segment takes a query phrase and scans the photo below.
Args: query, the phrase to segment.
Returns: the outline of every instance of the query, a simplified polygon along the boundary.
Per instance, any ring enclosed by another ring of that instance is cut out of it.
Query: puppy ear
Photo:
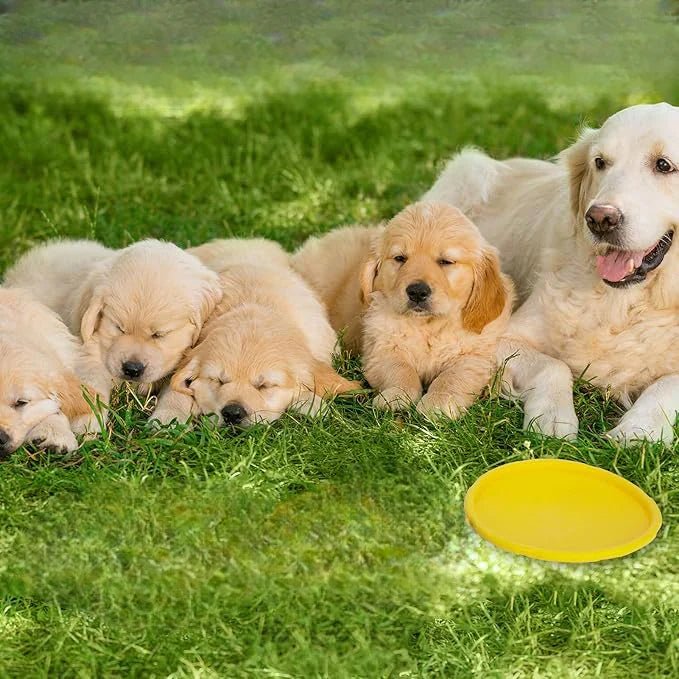
[[[590,193],[592,175],[589,154],[592,143],[598,130],[588,128],[584,128],[578,140],[572,146],[561,153],[561,157],[565,160],[568,169],[570,182],[570,201],[572,212],[579,220],[584,218],[584,213],[586,209]]]
[[[179,367],[172,377],[170,384],[172,390],[186,395],[193,396],[193,391],[190,385],[197,376],[198,361],[197,358],[192,358],[185,363],[184,365]]]
[[[464,329],[477,333],[481,333],[485,326],[497,318],[501,313],[507,301],[507,294],[504,287],[498,255],[494,248],[486,248],[483,252],[481,260],[474,268],[474,279],[471,293],[462,313],[462,321]]]
[[[81,327],[80,329],[83,342],[91,340],[99,325],[104,304],[104,298],[105,294],[104,289],[100,286],[95,289],[85,309],[81,319]]]
[[[332,396],[340,393],[344,393],[361,389],[361,386],[359,382],[348,380],[340,375],[329,365],[320,361],[315,360],[312,368],[312,372],[309,380],[310,384],[303,384],[304,387],[322,397],[327,396]]]
[[[360,295],[362,304],[368,304],[370,296],[374,289],[374,282],[378,274],[380,263],[376,256],[374,254],[362,267],[360,275]]]
[[[206,278],[202,287],[196,313],[192,316],[191,321],[195,328],[192,340],[192,347],[198,342],[202,328],[204,324],[210,316],[218,303],[222,300],[223,292],[219,276],[215,273],[211,271],[206,272]]]
[[[92,414],[92,410],[83,393],[87,392],[91,402],[96,404],[97,398],[94,390],[82,384],[80,379],[74,374],[67,373],[60,376],[57,385],[56,392],[61,410],[67,418],[71,421],[83,416]]]

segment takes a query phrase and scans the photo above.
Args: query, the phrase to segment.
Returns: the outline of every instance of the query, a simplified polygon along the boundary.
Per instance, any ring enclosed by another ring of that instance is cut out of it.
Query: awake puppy
[[[445,415],[454,419],[470,406],[487,384],[496,367],[495,354],[499,338],[509,320],[513,298],[513,287],[509,278],[502,275],[496,251],[483,240],[475,226],[458,209],[442,204],[417,203],[406,208],[383,227],[348,227],[308,241],[293,257],[293,267],[307,279],[325,302],[335,330],[346,329],[345,340],[349,350],[362,353],[366,379],[380,394],[373,400],[376,406],[396,410],[417,402],[418,411],[426,415]]]
[[[207,414],[215,416],[219,424],[246,427],[260,421],[273,422],[285,411],[292,408],[311,414],[318,412],[322,397],[361,388],[358,383],[348,381],[334,371],[331,364],[336,338],[322,305],[299,275],[290,269],[288,254],[277,244],[263,239],[243,240],[234,239],[214,241],[189,251],[220,274],[223,298],[203,329],[198,344],[190,351],[168,387],[162,391],[153,418],[163,424],[176,420],[184,422],[192,415]]]
[[[51,311],[31,298],[29,294],[21,290],[0,289],[0,409],[0,458],[6,457],[26,442],[32,442],[42,449],[52,449],[62,452],[72,452],[78,447],[71,424],[90,414],[91,410],[83,396],[80,379],[76,375],[76,367],[80,359],[80,345],[61,320]]]
[[[113,251],[91,241],[65,241],[46,244],[29,252],[6,275],[6,285],[24,287],[62,317],[72,332],[82,336],[86,356],[82,376],[99,394],[104,402],[108,404],[111,388],[125,381],[135,382],[145,391],[174,370],[187,349],[195,344],[203,324],[221,297],[218,276],[194,257],[172,244],[155,240],[145,240],[118,251]],[[81,423],[82,430],[97,430],[97,419],[93,416]]]

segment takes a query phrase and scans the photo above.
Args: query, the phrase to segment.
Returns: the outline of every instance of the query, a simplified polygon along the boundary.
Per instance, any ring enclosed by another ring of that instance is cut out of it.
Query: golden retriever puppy
[[[66,452],[74,451],[78,446],[70,424],[91,413],[91,409],[83,396],[80,379],[75,374],[80,357],[81,346],[54,312],[36,301],[24,290],[0,288],[0,424],[0,457],[6,457],[23,444],[31,441],[40,448]]]
[[[62,317],[71,331],[82,336],[86,357],[82,377],[107,403],[112,387],[126,381],[138,383],[143,390],[149,390],[153,384],[173,372],[187,349],[195,344],[203,324],[221,298],[218,276],[196,258],[170,243],[146,239],[119,251],[110,250],[97,243],[86,241],[65,241],[50,243],[36,248],[23,257],[6,275],[6,285],[23,287]],[[97,420],[93,417],[82,423],[83,429],[96,428]]]
[[[613,115],[598,129],[585,129],[577,142],[552,162],[527,159],[495,160],[475,150],[465,150],[451,161],[425,198],[463,204],[486,238],[500,250],[505,269],[516,279],[524,302],[510,322],[508,341],[502,345],[501,359],[509,359],[504,373],[507,391],[524,400],[525,426],[558,437],[574,437],[579,429],[572,396],[572,377],[582,375],[603,390],[608,391],[628,410],[608,436],[625,444],[641,439],[671,443],[679,407],[679,322],[679,251],[672,243],[679,221],[679,108],[666,104],[632,106]]]
[[[204,326],[198,344],[190,350],[168,387],[162,391],[153,418],[161,423],[184,422],[192,415],[206,414],[214,416],[219,424],[246,427],[255,423],[275,421],[287,409],[297,409],[312,415],[320,409],[321,397],[361,388],[358,383],[348,381],[334,371],[331,364],[336,338],[321,303],[299,275],[290,269],[288,256],[278,244],[261,239],[245,240],[234,239],[214,241],[189,251],[220,274],[223,297],[213,314]]]
[[[321,295],[336,330],[346,329],[345,338],[349,349],[361,352],[367,381],[380,392],[373,402],[377,407],[397,409],[416,403],[418,411],[427,416],[444,415],[455,419],[468,408],[488,383],[495,368],[497,342],[509,319],[513,298],[512,282],[501,273],[497,253],[481,237],[475,226],[458,210],[448,205],[417,203],[406,208],[383,227],[348,227],[308,241],[293,257],[293,265]]]

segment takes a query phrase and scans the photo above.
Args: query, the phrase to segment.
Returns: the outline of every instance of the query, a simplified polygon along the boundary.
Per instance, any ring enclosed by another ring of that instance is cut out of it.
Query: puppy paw
[[[605,434],[608,438],[624,446],[632,446],[644,441],[653,442],[661,442],[669,446],[674,439],[674,428],[662,411],[652,412],[635,412],[633,407],[621,419],[618,425]]]
[[[465,408],[449,395],[434,393],[427,393],[422,398],[417,405],[416,410],[425,417],[431,420],[441,418],[458,419],[464,412]]]
[[[577,437],[579,422],[572,402],[559,403],[554,401],[537,404],[526,403],[524,407],[524,429],[536,432],[545,436],[571,440]]]
[[[101,433],[102,429],[100,420],[92,413],[80,416],[74,419],[71,423],[71,429],[74,434],[83,436],[87,438],[92,438]]]
[[[191,417],[191,414],[185,411],[160,405],[153,412],[148,422],[149,426],[156,427],[166,426],[174,422],[181,424],[187,423]]]
[[[78,443],[73,433],[64,427],[54,426],[50,424],[40,424],[31,431],[31,441],[38,449],[62,454],[71,453],[78,449]]]
[[[292,405],[289,410],[291,410],[305,416],[314,417],[322,415],[328,408],[328,404],[320,395],[310,392],[301,395]]]
[[[412,399],[408,394],[398,387],[389,387],[377,395],[372,402],[374,407],[383,410],[399,411],[406,410],[416,403],[418,399]]]

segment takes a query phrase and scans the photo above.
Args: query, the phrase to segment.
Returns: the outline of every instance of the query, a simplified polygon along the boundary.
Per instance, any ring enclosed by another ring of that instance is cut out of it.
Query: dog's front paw
[[[63,426],[56,426],[49,423],[41,423],[32,430],[30,435],[31,441],[37,448],[41,450],[64,454],[73,452],[78,449],[78,443],[75,436],[72,431]]]
[[[545,400],[538,402],[527,401],[524,406],[524,429],[536,432],[546,436],[570,440],[577,438],[579,424],[572,400],[566,400],[562,402],[555,400],[549,401]]]
[[[313,392],[306,392],[299,395],[299,396],[290,407],[291,410],[304,416],[314,417],[319,416],[328,410],[328,403],[319,395]]]
[[[400,388],[396,387],[389,387],[377,395],[372,402],[374,407],[383,410],[399,411],[406,410],[412,406],[418,400],[412,398],[404,391]]]
[[[659,410],[654,412],[642,411],[636,413],[633,407],[622,417],[618,425],[607,433],[606,436],[624,446],[630,446],[641,443],[642,441],[659,442],[670,445],[674,438],[674,429],[671,423],[663,412]]]
[[[187,413],[186,411],[170,407],[167,407],[161,404],[155,408],[150,417],[148,424],[153,427],[156,427],[169,425],[174,422],[181,424],[185,424],[191,419],[191,413]]]
[[[427,393],[422,398],[417,405],[416,409],[422,415],[430,419],[436,419],[444,417],[452,419],[458,419],[464,412],[464,407],[449,395],[436,393]]]
[[[74,434],[83,436],[87,438],[92,438],[101,433],[102,429],[102,422],[94,413],[90,413],[78,417],[71,421],[71,429]]]

